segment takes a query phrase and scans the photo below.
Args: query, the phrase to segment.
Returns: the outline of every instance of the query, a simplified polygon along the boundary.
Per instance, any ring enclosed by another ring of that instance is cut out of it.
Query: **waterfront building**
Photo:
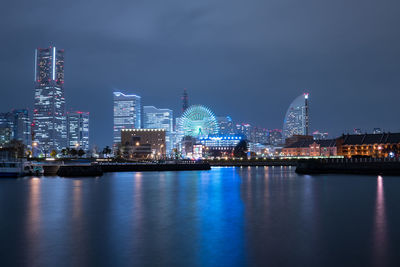
[[[233,151],[236,146],[240,141],[244,139],[244,136],[240,135],[210,135],[206,137],[201,137],[199,138],[199,142],[203,147],[203,152],[205,152],[210,156],[218,157],[219,156],[232,156]]]
[[[312,134],[312,135],[315,141],[316,140],[324,140],[328,139],[328,133],[326,132],[321,132],[317,130],[318,131],[314,131]]]
[[[231,135],[235,134],[235,129],[233,121],[231,117],[229,116],[220,116],[216,118],[219,126],[221,136],[222,135]]]
[[[113,142],[114,146],[121,142],[121,130],[126,129],[141,129],[141,97],[133,94],[129,95],[121,92],[113,92],[114,104],[114,114],[113,118],[114,122],[113,133]]]
[[[200,105],[192,105],[184,112],[182,116],[178,121],[179,125],[178,124],[178,129],[182,132],[183,136],[189,136],[197,138],[202,136],[206,136],[220,133],[219,132],[219,126],[216,118],[213,112],[208,108],[204,106]]]
[[[336,139],[317,140],[313,140],[311,137],[307,139],[302,139],[284,146],[282,149],[281,154],[282,156],[291,157],[329,157],[338,155],[337,150],[337,143]]]
[[[74,112],[68,112],[67,117],[68,147],[72,149],[81,149],[85,151],[89,151],[89,112],[76,111]]]
[[[166,150],[168,155],[171,152],[173,144],[172,138],[173,126],[173,111],[169,109],[160,109],[153,106],[143,106],[143,128],[148,129],[166,129]]]
[[[121,129],[121,147],[125,154],[124,157],[129,158],[135,158],[142,154],[144,154],[139,156],[143,158],[143,155],[147,154],[153,158],[158,158],[162,157],[166,155],[166,129]],[[149,151],[152,154],[148,154]]]
[[[283,128],[283,135],[284,139],[288,138],[294,135],[309,135],[309,108],[308,103],[309,93],[304,94],[299,96],[292,102],[287,111],[284,119]]]
[[[350,158],[355,156],[370,157],[378,158],[389,157],[398,157],[400,152],[400,133],[382,133],[380,134],[351,134],[343,135],[338,138],[338,155]]]
[[[67,137],[64,90],[64,49],[58,49],[51,45],[49,48],[39,48],[35,50],[35,69],[34,73],[35,92],[33,118],[33,138],[37,147],[45,153],[49,153],[53,150],[59,151],[66,146]]]
[[[273,129],[269,131],[269,143],[272,145],[277,146],[282,144],[282,130],[280,129]]]

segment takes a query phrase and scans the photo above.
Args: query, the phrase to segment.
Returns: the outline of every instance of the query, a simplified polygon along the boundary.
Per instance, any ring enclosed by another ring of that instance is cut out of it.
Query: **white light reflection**
[[[374,250],[374,261],[376,264],[376,266],[386,266],[385,261],[386,257],[387,245],[387,227],[385,206],[384,195],[383,177],[378,175],[377,182],[377,188],[375,209],[374,224],[374,234],[373,238]]]

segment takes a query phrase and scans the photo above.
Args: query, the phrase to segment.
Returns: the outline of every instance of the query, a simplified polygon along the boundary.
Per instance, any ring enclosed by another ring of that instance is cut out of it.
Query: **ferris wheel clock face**
[[[215,116],[211,110],[201,105],[192,105],[187,109],[182,116],[181,124],[183,131],[186,136],[190,136],[194,137],[205,136],[216,134],[218,134],[219,130],[217,120]]]

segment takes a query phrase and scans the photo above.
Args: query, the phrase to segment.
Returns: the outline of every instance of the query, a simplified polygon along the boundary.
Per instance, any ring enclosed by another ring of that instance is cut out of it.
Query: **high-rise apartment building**
[[[58,49],[51,45],[49,48],[39,48],[35,50],[35,69],[34,73],[35,83],[35,93],[33,117],[33,135],[37,148],[46,154],[53,150],[59,151],[66,146],[67,136],[65,109],[64,84],[64,49]]]
[[[172,138],[171,134],[173,131],[173,111],[169,109],[160,109],[153,106],[143,106],[143,125],[145,129],[162,129],[166,130],[166,153],[170,153],[172,149]]]
[[[121,142],[121,130],[126,129],[137,129],[141,128],[141,97],[136,95],[129,95],[119,92],[113,92],[114,102],[114,117],[113,138],[113,142],[114,146]]]
[[[284,140],[294,135],[309,135],[309,107],[308,102],[309,94],[305,93],[305,94],[299,96],[293,101],[289,107],[285,116],[283,127],[283,132]]]
[[[68,143],[68,148],[81,149],[87,152],[89,149],[89,112],[76,111],[67,113]]]

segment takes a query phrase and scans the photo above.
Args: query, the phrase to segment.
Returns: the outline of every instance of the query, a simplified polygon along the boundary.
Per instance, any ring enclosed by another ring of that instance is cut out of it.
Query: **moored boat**
[[[22,162],[0,162],[0,177],[20,177],[25,175],[24,170],[24,166]]]

